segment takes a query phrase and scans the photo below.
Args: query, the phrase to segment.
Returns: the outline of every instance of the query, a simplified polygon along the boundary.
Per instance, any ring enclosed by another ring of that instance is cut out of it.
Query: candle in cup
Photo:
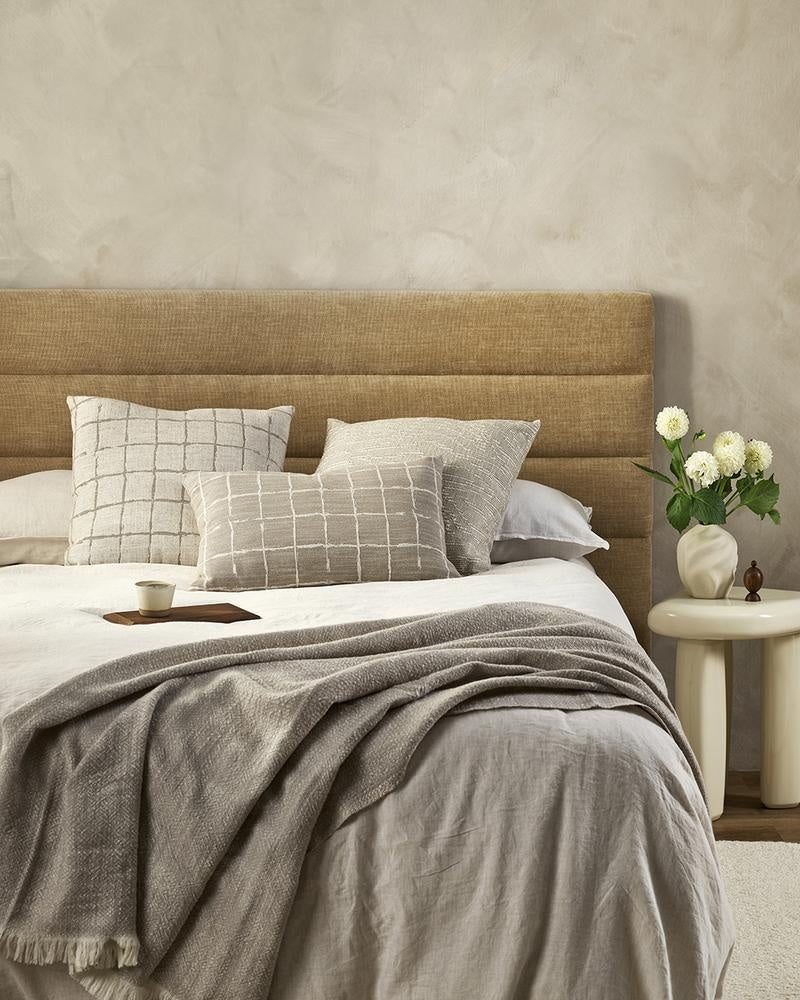
[[[135,583],[139,612],[144,617],[164,617],[168,615],[171,608],[176,584],[170,582],[154,580],[143,580]]]

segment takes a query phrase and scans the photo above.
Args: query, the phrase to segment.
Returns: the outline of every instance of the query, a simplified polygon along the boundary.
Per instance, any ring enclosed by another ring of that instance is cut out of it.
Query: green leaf
[[[680,481],[683,468],[683,463],[679,451],[672,452],[672,457],[670,463],[670,470],[676,479]]]
[[[691,519],[692,513],[692,503],[690,497],[682,492],[675,492],[667,504],[666,509],[666,515],[670,524],[680,533],[687,527]]]
[[[664,483],[672,487],[674,485],[673,481],[664,474],[655,470],[635,462],[631,463],[642,471],[659,481]]]
[[[779,484],[774,482],[774,476],[768,479],[760,480],[753,483],[740,495],[741,502],[756,514],[761,516],[765,515],[774,508],[778,501],[780,492]]]
[[[770,518],[774,524],[779,525],[781,522],[781,516],[779,512],[776,508],[772,508],[771,510],[767,511],[767,514]]]
[[[694,493],[691,499],[691,514],[699,523],[707,525],[712,524],[724,524],[726,520],[726,512],[724,500],[709,486]]]

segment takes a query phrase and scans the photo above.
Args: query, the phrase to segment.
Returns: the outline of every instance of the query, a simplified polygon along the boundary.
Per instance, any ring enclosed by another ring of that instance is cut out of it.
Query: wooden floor
[[[716,840],[777,841],[800,843],[800,807],[789,809],[767,809],[761,805],[759,794],[759,774],[755,772],[730,772],[727,781],[724,814],[713,824]]]

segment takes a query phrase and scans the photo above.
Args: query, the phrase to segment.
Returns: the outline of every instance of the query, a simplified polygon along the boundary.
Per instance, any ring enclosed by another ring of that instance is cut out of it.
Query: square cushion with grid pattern
[[[73,505],[66,561],[67,565],[130,562],[196,565],[198,548],[197,527],[188,498],[183,491],[183,476],[194,471],[282,470],[294,407],[283,406],[265,410],[227,409],[164,410],[113,399],[73,395],[67,399],[71,414],[73,434]]]
[[[322,474],[268,473],[198,473],[187,476],[184,482],[201,532],[196,589],[230,591],[383,581],[435,579],[459,575],[447,559],[441,501],[442,460],[425,456],[419,460]]]

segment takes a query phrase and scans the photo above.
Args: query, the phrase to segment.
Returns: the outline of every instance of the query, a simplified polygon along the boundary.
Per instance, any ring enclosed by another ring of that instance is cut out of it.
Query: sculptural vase
[[[734,581],[738,560],[738,546],[732,535],[719,525],[696,525],[680,536],[676,553],[679,577],[691,597],[702,599],[716,599],[728,597]]]

